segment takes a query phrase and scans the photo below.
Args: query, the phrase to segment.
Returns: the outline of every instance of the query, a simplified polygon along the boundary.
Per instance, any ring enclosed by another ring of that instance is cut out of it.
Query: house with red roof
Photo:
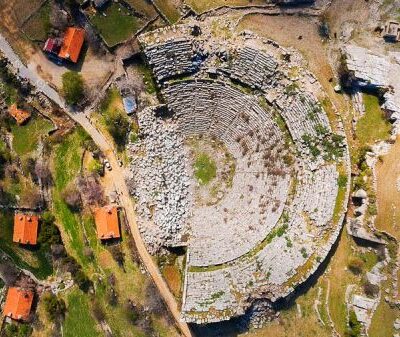
[[[60,50],[57,56],[62,59],[68,60],[74,63],[77,63],[84,42],[85,34],[84,29],[75,27],[69,27],[65,32]]]
[[[28,320],[31,311],[34,295],[32,291],[14,287],[10,287],[8,290],[6,300],[3,311],[4,315],[11,318],[15,320],[19,320],[24,321]]]
[[[13,238],[13,242],[22,244],[31,245],[36,245],[37,243],[38,232],[39,222],[39,217],[35,215],[24,214],[20,213],[16,213],[14,217],[14,225]]]
[[[12,116],[14,118],[18,125],[21,125],[28,121],[31,116],[31,114],[30,112],[25,110],[19,109],[15,103],[9,107],[8,111],[11,117]]]
[[[118,215],[118,211],[116,207],[110,206],[106,206],[101,208],[97,208],[95,211],[95,222],[97,230],[97,235],[99,239],[104,240],[116,238],[120,238],[120,232]]]

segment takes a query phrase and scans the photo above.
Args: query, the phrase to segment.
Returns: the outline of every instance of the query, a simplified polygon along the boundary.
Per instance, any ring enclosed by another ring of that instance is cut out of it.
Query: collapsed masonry
[[[347,68],[353,75],[355,80],[355,84],[361,88],[380,89],[384,91],[382,108],[386,113],[388,118],[395,123],[400,120],[400,83],[399,79],[400,75],[400,52],[390,52],[387,56],[374,53],[367,49],[353,45],[349,45],[344,48],[343,53],[346,59],[346,64]]]
[[[304,69],[304,60],[294,51],[284,49],[273,41],[259,38],[248,31],[220,41],[210,29],[211,24],[190,21],[185,24],[157,30],[139,37],[146,58],[153,71],[166,105],[148,108],[138,113],[140,132],[138,141],[129,145],[132,162],[128,179],[133,181],[132,193],[137,199],[138,225],[149,249],[155,251],[161,246],[188,246],[182,310],[183,318],[188,322],[202,323],[222,321],[243,314],[257,298],[267,299],[273,302],[290,294],[314,272],[329,253],[341,230],[348,184],[338,181],[347,175],[348,159],[344,137],[334,133],[324,110],[316,97],[324,94],[314,76]],[[192,178],[185,139],[198,135],[220,140],[235,160],[236,167],[231,186],[218,202],[199,206],[192,194],[197,182]]]

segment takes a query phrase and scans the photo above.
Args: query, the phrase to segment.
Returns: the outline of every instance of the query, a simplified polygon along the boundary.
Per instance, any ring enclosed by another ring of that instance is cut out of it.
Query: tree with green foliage
[[[120,111],[117,111],[113,113],[106,116],[105,119],[107,129],[113,138],[119,150],[123,150],[124,146],[126,145],[127,139],[130,129],[130,123],[127,117]]]
[[[104,174],[104,165],[97,159],[93,159],[90,163],[88,168],[91,173],[97,174],[101,176],[105,175]]]
[[[345,333],[345,336],[348,337],[359,337],[361,334],[361,324],[357,319],[357,317],[354,311],[352,309],[349,313],[349,322],[348,327]]]
[[[64,201],[70,209],[70,210],[74,212],[78,212],[81,210],[82,206],[82,200],[80,192],[76,186],[76,184],[72,182],[70,182],[62,192],[62,197]]]
[[[59,320],[63,318],[66,310],[66,305],[64,300],[49,292],[47,292],[43,297],[43,299],[42,299],[46,313],[49,319],[53,322],[57,320]]]
[[[58,228],[55,224],[55,218],[51,213],[47,211],[42,214],[41,219],[41,228],[39,234],[38,241],[41,245],[50,247],[51,245],[58,244],[62,243],[60,232]]]
[[[0,149],[0,177],[1,179],[4,175],[4,171],[7,163],[10,162],[11,158],[11,155],[9,151],[5,149]]]
[[[354,257],[349,260],[348,267],[350,271],[357,275],[362,273],[363,267],[364,267],[364,263],[363,260],[357,257]]]
[[[2,337],[26,337],[31,335],[33,329],[27,324],[19,324],[17,325],[13,323],[9,324],[6,324],[2,332]]]
[[[72,105],[77,104],[80,100],[84,98],[84,82],[82,77],[79,73],[72,71],[68,71],[62,75],[62,83],[64,96],[66,100],[67,104]]]

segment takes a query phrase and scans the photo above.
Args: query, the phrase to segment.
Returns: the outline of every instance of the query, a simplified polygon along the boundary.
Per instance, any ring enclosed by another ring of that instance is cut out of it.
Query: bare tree
[[[18,271],[14,265],[7,260],[2,260],[0,263],[0,277],[4,282],[7,286],[12,285],[15,283],[18,277]]]
[[[89,25],[85,25],[85,30],[86,34],[85,35],[89,45],[92,50],[94,54],[98,55],[100,54],[104,54],[104,50],[102,49],[102,45],[101,40],[97,33],[94,31],[93,27]]]
[[[15,182],[19,180],[18,174],[18,170],[14,164],[6,164],[5,169],[5,176],[8,177]]]
[[[67,12],[62,9],[59,5],[56,4],[52,6],[50,16],[50,23],[52,27],[61,31],[64,31],[69,24],[68,20],[68,16]]]
[[[78,211],[81,209],[82,203],[81,196],[79,191],[75,184],[71,183],[66,187],[62,193],[62,196],[65,202],[69,207],[70,209],[74,211]]]
[[[25,207],[33,209],[36,209],[41,207],[43,203],[43,199],[41,194],[38,190],[34,189],[27,189],[22,193],[20,201],[20,204]]]
[[[153,313],[158,316],[162,316],[166,315],[167,311],[166,310],[165,305],[160,295],[158,290],[155,286],[153,282],[149,282],[146,288],[146,303],[149,308],[149,310]]]
[[[104,195],[103,190],[101,186],[97,180],[95,176],[91,175],[92,176],[83,177],[79,178],[78,183],[78,185],[81,191],[86,202],[90,205],[101,205],[104,201]]]
[[[42,161],[36,161],[35,168],[35,174],[38,180],[45,186],[47,186],[47,187],[52,185],[53,181],[52,177],[51,172],[47,164]]]

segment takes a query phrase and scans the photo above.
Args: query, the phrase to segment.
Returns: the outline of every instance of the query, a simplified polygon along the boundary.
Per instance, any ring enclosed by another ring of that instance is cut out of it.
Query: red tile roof
[[[117,208],[110,206],[104,206],[106,207],[99,208],[95,210],[95,221],[97,229],[97,235],[99,239],[103,239],[120,238],[120,232],[119,225]]]
[[[31,113],[27,111],[19,109],[18,109],[16,104],[12,104],[9,108],[8,110],[10,115],[15,119],[18,125],[22,125],[25,122],[31,117]]]
[[[17,243],[27,244],[34,245],[37,243],[38,225],[39,221],[39,217],[34,215],[30,215],[18,213],[16,213],[14,217],[14,226],[13,241]]]
[[[29,316],[31,309],[34,295],[32,291],[20,289],[21,288],[10,287],[8,290],[7,296],[3,311],[4,315],[16,320],[27,320]]]
[[[48,53],[52,53],[57,54],[59,53],[61,47],[60,42],[56,39],[52,38],[48,38],[45,43],[43,50],[44,51]]]
[[[70,27],[66,30],[61,48],[61,49],[58,55],[60,58],[67,59],[75,63],[78,61],[79,56],[84,40],[85,32],[83,28]]]

